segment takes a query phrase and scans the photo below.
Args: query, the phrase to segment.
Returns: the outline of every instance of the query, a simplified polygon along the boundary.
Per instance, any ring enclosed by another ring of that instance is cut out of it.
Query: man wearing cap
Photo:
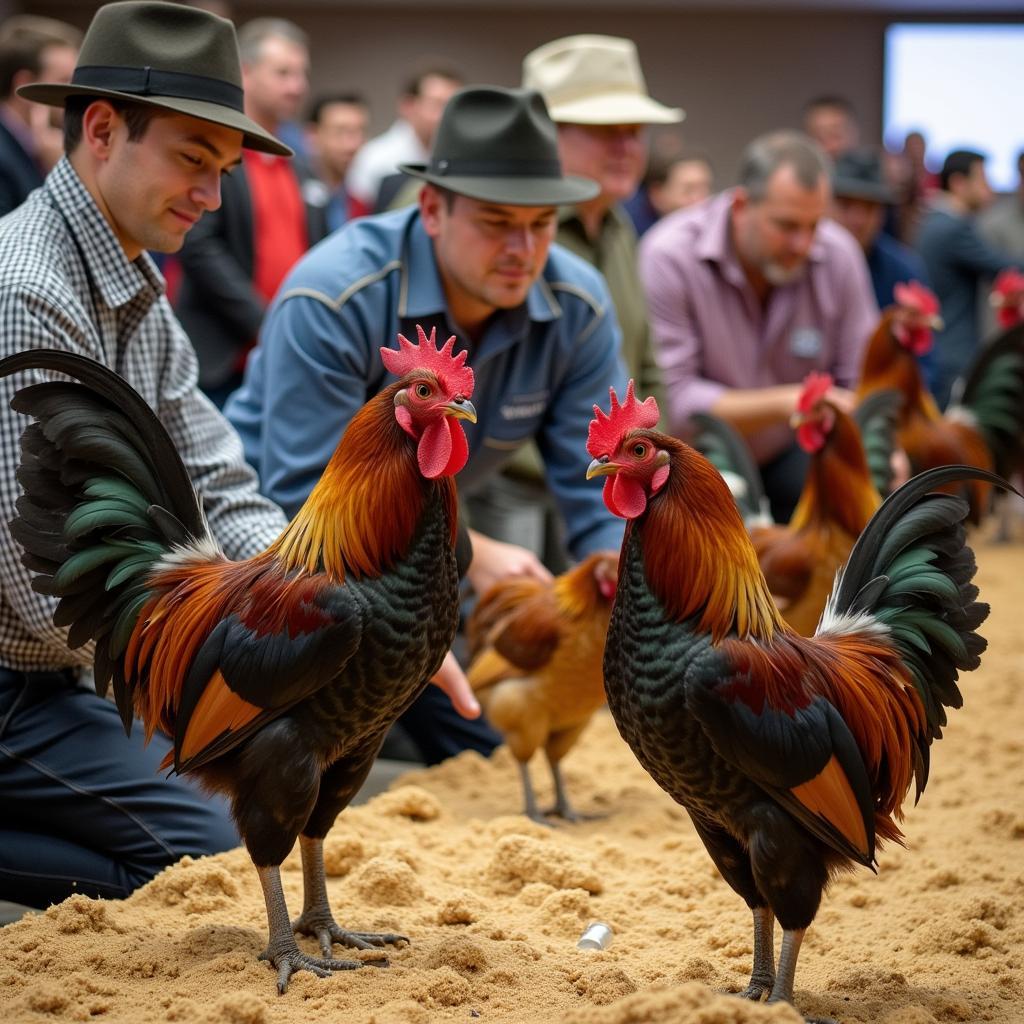
[[[788,521],[799,497],[806,470],[806,456],[794,442],[789,423],[804,378],[810,370],[828,371],[837,382],[829,397],[845,407],[853,407],[850,389],[858,379],[862,350],[879,316],[862,252],[846,231],[825,218],[830,194],[828,169],[821,150],[800,133],[778,132],[755,139],[745,150],[737,186],[697,206],[668,215],[646,233],[640,245],[640,273],[647,293],[653,333],[665,379],[668,423],[673,433],[685,433],[692,413],[708,410],[732,423],[747,439],[758,461],[775,521]]]
[[[30,198],[0,221],[0,358],[33,347],[67,350],[103,362],[126,378],[159,415],[187,467],[214,535],[231,558],[251,557],[275,539],[287,522],[280,510],[262,496],[231,426],[197,390],[196,356],[164,297],[164,282],[146,251],[176,252],[196,219],[220,204],[220,176],[239,162],[243,147],[285,156],[291,152],[244,114],[237,43],[231,22],[185,5],[135,1],[100,7],[86,35],[70,84],[37,83],[21,88],[23,98],[65,108],[65,154]],[[185,779],[159,777],[158,767],[171,742],[157,733],[147,748],[140,723],[127,739],[114,705],[97,697],[78,677],[91,663],[90,649],[68,650],[66,631],[52,625],[55,601],[35,592],[16,543],[5,529],[0,537],[0,898],[43,908],[75,892],[95,897],[123,897],[183,855],[214,853],[238,844],[225,802],[200,795]],[[16,510],[19,439],[28,421],[8,407],[12,391],[27,382],[23,374],[0,381],[0,519],[8,523]]]
[[[458,481],[465,494],[492,477],[515,450],[535,438],[575,556],[620,546],[621,530],[605,511],[598,493],[586,485],[584,439],[594,403],[606,396],[609,385],[626,379],[619,358],[619,332],[605,284],[593,267],[553,243],[559,206],[594,198],[595,183],[564,175],[558,159],[556,132],[538,92],[479,86],[458,91],[444,111],[430,163],[402,168],[425,181],[417,206],[365,218],[345,226],[300,260],[272,304],[241,388],[229,401],[225,412],[243,438],[247,457],[260,473],[262,491],[292,513],[304,503],[355,410],[391,380],[374,354],[383,339],[436,327],[440,338],[455,334],[458,348],[468,348],[476,377],[477,426],[469,432],[470,458]],[[470,746],[489,751],[497,737],[469,734],[467,725],[433,707],[420,720],[402,719],[428,762]],[[548,576],[534,554],[476,533],[470,580],[478,594],[504,575]],[[435,696],[430,693],[411,710],[413,719]]]
[[[894,303],[894,287],[898,283],[914,280],[927,284],[927,275],[923,262],[914,251],[882,231],[886,205],[895,201],[895,195],[885,180],[880,155],[873,149],[858,149],[839,154],[833,161],[832,188],[832,217],[851,233],[864,251],[876,300],[881,309]]]

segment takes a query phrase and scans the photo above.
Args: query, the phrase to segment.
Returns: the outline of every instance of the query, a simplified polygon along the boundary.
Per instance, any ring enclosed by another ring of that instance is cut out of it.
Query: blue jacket
[[[353,221],[311,250],[293,269],[270,308],[241,386],[224,410],[242,438],[248,461],[259,471],[262,491],[294,515],[320,476],[350,419],[366,400],[394,380],[383,368],[378,349],[393,345],[399,331],[414,340],[416,326],[437,327],[439,343],[455,331],[448,322],[445,301],[431,241],[422,227],[417,207]],[[471,456],[457,482],[466,494],[493,474],[516,448],[535,437],[545,464],[547,481],[565,519],[570,550],[577,557],[621,545],[622,525],[604,507],[600,487],[584,478],[590,459],[584,446],[594,403],[607,406],[609,384],[621,392],[625,379],[618,327],[604,280],[592,267],[555,244],[523,307],[496,312],[476,347],[460,336],[455,349],[468,348],[476,379],[473,401],[478,413],[478,424],[466,426]]]
[[[977,301],[979,284],[983,279],[993,277],[1004,267],[1013,263],[1010,257],[988,246],[979,235],[972,219],[945,207],[940,200],[923,221],[917,238],[916,247],[926,266],[933,287],[940,301],[944,329],[936,333],[934,350],[936,355],[933,389],[941,408],[947,403],[953,382],[966,370],[979,345],[979,327]]]

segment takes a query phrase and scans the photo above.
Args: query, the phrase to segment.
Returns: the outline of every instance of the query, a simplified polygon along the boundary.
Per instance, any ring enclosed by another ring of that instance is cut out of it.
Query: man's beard
[[[802,262],[790,268],[785,267],[773,262],[767,262],[763,265],[762,273],[767,282],[774,286],[782,286],[790,284],[798,280],[804,275],[806,268],[806,262]]]

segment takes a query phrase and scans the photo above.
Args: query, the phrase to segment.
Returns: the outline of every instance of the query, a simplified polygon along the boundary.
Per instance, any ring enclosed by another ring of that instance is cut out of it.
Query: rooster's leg
[[[336,942],[351,947],[362,949],[372,949],[389,943],[410,942],[406,936],[389,933],[371,933],[351,932],[343,929],[334,921],[327,895],[323,857],[323,840],[300,835],[299,839],[304,881],[304,903],[302,913],[291,926],[292,931],[317,937],[324,958],[330,958],[332,954],[332,944]],[[387,966],[386,959],[371,961],[378,965]]]
[[[768,1003],[783,1002],[793,1005],[793,990],[796,964],[800,948],[806,929],[783,930],[783,938],[775,984]],[[809,1024],[838,1024],[832,1018],[809,1017],[804,1019]]]
[[[589,817],[576,811],[569,802],[560,768],[561,760],[573,746],[588,723],[585,722],[577,726],[554,733],[549,737],[545,747],[545,752],[551,771],[555,794],[555,806],[548,812],[570,822],[585,820]]]
[[[547,826],[548,822],[538,808],[529,773],[527,762],[518,761],[524,798],[524,815],[539,824]]]
[[[772,992],[776,979],[774,956],[774,915],[768,907],[758,907],[753,910],[754,928],[754,954],[752,974],[749,985],[740,995],[750,1000],[759,1001],[764,994]]]
[[[291,975],[299,971],[306,970],[320,977],[327,977],[332,971],[355,969],[363,966],[363,962],[311,957],[303,953],[298,949],[289,919],[281,883],[279,867],[257,867],[266,905],[270,935],[267,949],[259,955],[259,959],[269,961],[278,971],[277,987],[280,995],[285,993]]]

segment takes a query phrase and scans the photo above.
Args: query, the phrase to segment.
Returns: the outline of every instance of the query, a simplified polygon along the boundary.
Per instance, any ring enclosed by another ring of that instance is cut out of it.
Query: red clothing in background
[[[309,248],[305,209],[298,181],[288,159],[244,150],[243,159],[252,201],[254,232],[253,286],[268,303],[273,298],[285,276]]]

